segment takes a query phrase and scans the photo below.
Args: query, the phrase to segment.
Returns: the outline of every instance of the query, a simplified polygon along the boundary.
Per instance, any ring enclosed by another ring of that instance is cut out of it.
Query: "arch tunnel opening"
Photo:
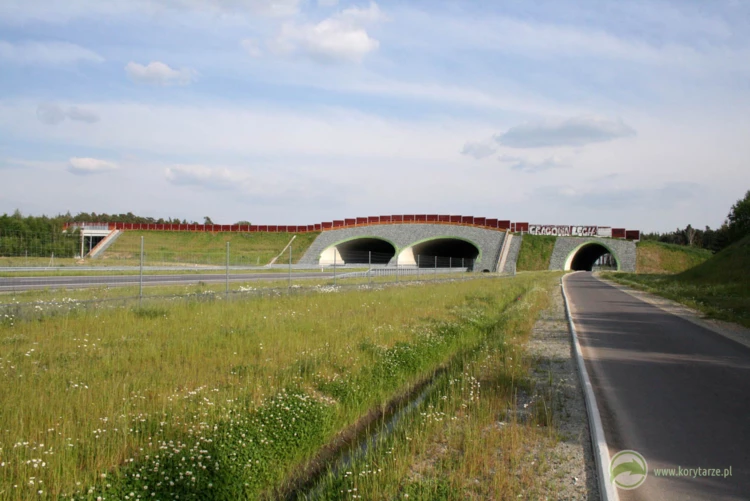
[[[472,267],[479,255],[479,249],[473,244],[464,240],[452,238],[439,238],[417,244],[411,247],[415,263],[421,268],[431,268],[436,267],[440,268],[457,267]]]
[[[596,269],[617,270],[618,266],[616,259],[607,248],[599,244],[593,243],[582,246],[573,257],[569,268],[574,271],[592,271]]]
[[[388,241],[375,238],[359,238],[337,244],[333,247],[338,253],[343,263],[350,264],[363,264],[365,265],[369,263],[383,265],[388,264],[395,255],[396,251],[395,247]]]

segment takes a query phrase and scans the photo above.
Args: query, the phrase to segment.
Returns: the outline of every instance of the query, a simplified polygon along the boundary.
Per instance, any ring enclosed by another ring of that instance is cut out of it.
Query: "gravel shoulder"
[[[544,452],[549,467],[542,472],[542,484],[548,488],[548,499],[565,500],[599,500],[595,464],[592,450],[588,419],[579,376],[573,356],[571,335],[568,328],[560,287],[553,289],[550,307],[541,314],[534,327],[527,347],[529,355],[535,363],[530,376],[535,389],[534,394],[543,396],[550,403],[553,410],[552,420],[558,439],[551,448]]]

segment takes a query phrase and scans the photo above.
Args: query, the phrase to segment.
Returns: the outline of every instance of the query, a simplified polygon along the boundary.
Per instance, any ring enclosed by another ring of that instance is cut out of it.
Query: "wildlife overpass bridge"
[[[623,271],[635,271],[635,242],[641,236],[637,230],[596,226],[574,226],[540,225],[481,217],[453,215],[393,215],[361,217],[304,225],[221,225],[134,223],[71,223],[68,227],[80,226],[84,234],[94,231],[101,232],[90,237],[101,237],[108,233],[111,238],[124,231],[226,232],[263,233],[267,232],[298,233],[321,232],[300,260],[300,264],[316,265],[353,264],[431,268],[468,268],[474,271],[510,272],[514,270],[523,239],[527,236],[548,235],[556,239],[549,265],[549,270],[589,270],[604,259],[614,268]]]

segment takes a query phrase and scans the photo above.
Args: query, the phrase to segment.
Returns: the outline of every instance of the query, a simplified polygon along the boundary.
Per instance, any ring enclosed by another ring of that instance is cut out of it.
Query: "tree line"
[[[12,256],[47,257],[54,255],[58,257],[72,257],[80,253],[80,233],[74,229],[64,231],[65,224],[89,222],[108,223],[170,224],[202,224],[187,219],[171,218],[158,218],[139,216],[130,212],[123,214],[91,213],[81,212],[75,215],[69,213],[52,216],[25,216],[17,209],[12,215],[4,214],[0,216],[0,256]],[[210,217],[204,217],[203,224],[214,224]],[[240,221],[234,224],[250,225],[249,221]]]
[[[682,229],[678,228],[674,231],[662,233],[642,233],[640,239],[701,248],[716,252],[726,247],[750,234],[750,189],[742,199],[738,200],[731,208],[724,223],[718,228],[713,229],[708,226],[703,229],[694,228],[690,225]]]
[[[45,216],[25,216],[17,209],[12,215],[4,214],[0,217],[0,255],[23,255],[27,251],[29,256],[49,256],[53,251],[58,255],[73,255],[78,247],[76,231],[63,232],[64,224],[79,222],[163,224],[200,224],[194,221],[176,218],[158,218],[138,216],[130,212],[123,214],[90,213],[80,212],[74,216],[68,213],[51,217]],[[750,234],[750,189],[742,199],[738,200],[731,208],[724,223],[717,230],[707,226],[703,229],[693,228],[690,224],[685,228],[663,233],[642,233],[641,239],[702,248],[716,252]],[[202,224],[214,224],[210,217],[206,216]],[[240,221],[234,224],[250,225],[249,221]]]
[[[72,257],[79,251],[80,243],[77,231],[63,233],[63,226],[66,221],[65,216],[58,215],[54,217],[40,216],[24,216],[17,209],[12,215],[4,214],[0,217],[0,256],[12,256],[49,257],[53,255],[60,257]]]

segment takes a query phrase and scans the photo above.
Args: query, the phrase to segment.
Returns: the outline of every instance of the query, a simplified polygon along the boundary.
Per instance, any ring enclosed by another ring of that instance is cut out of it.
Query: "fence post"
[[[141,236],[140,249],[140,255],[139,278],[139,309],[142,305],[143,289],[143,275],[144,253],[144,238],[145,237]]]
[[[420,278],[420,255],[417,255],[417,273],[418,281]]]
[[[291,291],[292,277],[292,247],[290,244],[289,249],[289,257],[288,278],[288,289],[289,293]]]
[[[368,251],[368,272],[369,282],[371,286],[372,284],[372,259],[371,253],[372,255],[372,251]]]
[[[437,256],[435,256],[434,259],[434,271],[435,277],[437,274]]]
[[[335,246],[334,248],[334,258],[333,262],[334,274],[333,278],[334,286],[336,286],[336,258],[337,250]]]
[[[461,268],[465,268],[465,266],[464,259],[466,258],[461,258]]]
[[[225,291],[227,299],[228,299],[229,295],[229,273],[230,251],[230,243],[228,240],[226,243],[226,266],[225,287]]]
[[[452,272],[452,257],[449,257],[449,273]]]

